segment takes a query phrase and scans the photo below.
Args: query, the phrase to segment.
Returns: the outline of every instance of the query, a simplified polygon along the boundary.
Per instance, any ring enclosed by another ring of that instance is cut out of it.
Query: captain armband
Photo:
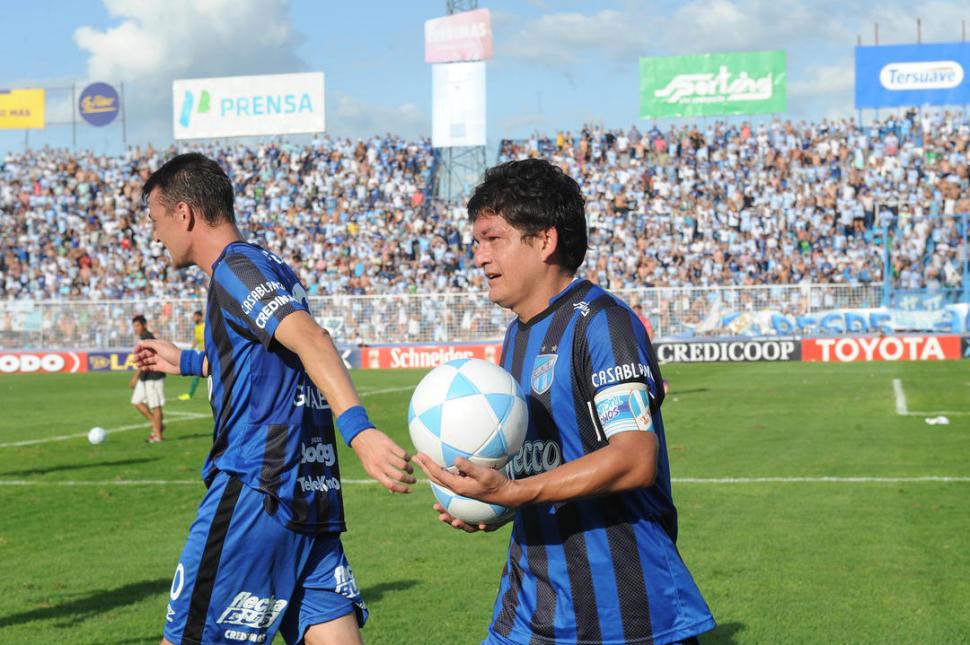
[[[611,386],[600,391],[594,397],[596,412],[607,439],[620,432],[637,431],[653,432],[648,386],[644,383],[636,382],[631,382]]]

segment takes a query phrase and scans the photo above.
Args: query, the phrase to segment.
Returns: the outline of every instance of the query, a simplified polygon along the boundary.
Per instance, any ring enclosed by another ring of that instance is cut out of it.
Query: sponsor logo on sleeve
[[[285,287],[280,281],[267,281],[256,286],[240,304],[245,314],[249,315],[258,304],[271,296],[276,296],[278,291],[286,291]]]
[[[604,386],[648,376],[649,372],[648,366],[642,363],[625,363],[594,372],[591,377],[592,386],[597,389]]]

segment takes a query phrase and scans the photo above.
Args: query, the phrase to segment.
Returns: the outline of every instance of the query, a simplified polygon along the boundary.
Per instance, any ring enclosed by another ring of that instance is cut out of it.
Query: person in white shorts
[[[163,407],[165,403],[164,388],[164,380],[165,374],[160,372],[136,371],[130,382],[130,386],[133,390],[131,403],[151,424],[152,430],[145,442],[152,443],[157,443],[163,440],[164,425],[163,420]],[[132,322],[135,333],[141,340],[152,339],[156,337],[147,329],[147,319],[142,315],[137,315],[132,318]]]

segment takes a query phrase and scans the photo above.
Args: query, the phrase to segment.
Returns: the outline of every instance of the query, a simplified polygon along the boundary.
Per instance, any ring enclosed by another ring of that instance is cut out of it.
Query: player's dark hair
[[[558,167],[543,159],[527,159],[503,163],[487,170],[483,180],[476,188],[467,206],[470,221],[474,223],[481,214],[493,213],[502,217],[525,236],[531,236],[549,228],[556,228],[558,243],[554,260],[574,274],[582,263],[587,250],[587,224],[585,216],[585,202],[578,184]]]
[[[173,210],[178,202],[185,202],[198,211],[209,225],[215,225],[224,220],[234,224],[235,218],[233,202],[234,194],[232,183],[226,173],[217,162],[199,153],[186,153],[172,158],[150,175],[143,187],[142,200],[146,206],[152,191],[157,188],[160,202],[168,210]]]
[[[193,312],[195,316],[196,315],[201,316],[203,315],[201,310],[197,310]]]
[[[147,326],[147,321],[144,315],[139,314],[134,316],[131,320],[132,323],[139,323],[145,326]]]

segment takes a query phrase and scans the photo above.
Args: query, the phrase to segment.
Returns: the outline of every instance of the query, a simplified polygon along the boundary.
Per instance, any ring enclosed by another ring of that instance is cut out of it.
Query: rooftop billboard
[[[970,43],[939,44],[855,47],[855,105],[857,109],[891,107],[931,105],[957,105],[970,103]]]
[[[322,72],[307,73],[175,80],[173,83],[173,131],[175,139],[211,138],[242,136],[276,135],[323,132],[325,127],[324,76]]]
[[[645,58],[640,58],[640,118],[653,118],[717,115],[780,113],[787,111],[786,78],[786,53],[779,50]]]

